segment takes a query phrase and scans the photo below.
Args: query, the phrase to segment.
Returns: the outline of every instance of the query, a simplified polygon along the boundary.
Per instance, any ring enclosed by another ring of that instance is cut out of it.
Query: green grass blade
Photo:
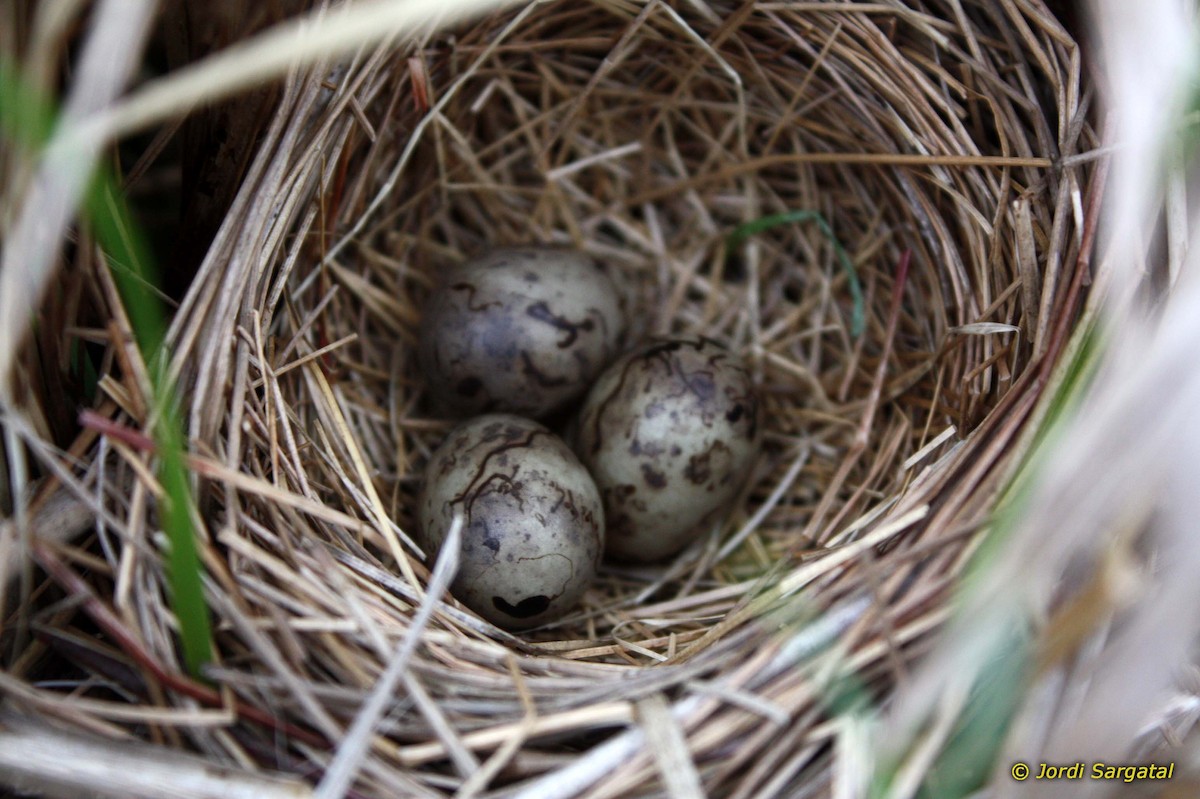
[[[52,107],[20,77],[16,69],[6,59],[0,58],[0,127],[0,132],[20,148],[27,150],[38,150],[48,141],[55,119]]]
[[[172,591],[172,608],[178,620],[185,664],[190,674],[198,677],[202,666],[212,660],[212,636],[208,610],[203,594],[202,571],[191,514],[192,496],[184,456],[183,424],[176,399],[175,387],[169,382],[167,353],[164,347],[166,324],[162,303],[153,289],[157,283],[150,265],[149,248],[111,178],[102,174],[95,182],[87,200],[88,217],[106,252],[141,352],[150,354],[147,363],[154,392],[156,410],[152,433],[158,447],[159,475],[167,500],[160,505],[160,521],[171,545],[167,557],[167,572]]]
[[[818,229],[830,242],[841,267],[846,276],[853,303],[851,327],[852,335],[856,338],[862,335],[865,329],[865,305],[857,270],[826,219],[820,213],[809,210],[794,210],[787,212],[768,216],[742,224],[731,232],[726,241],[726,253],[732,252],[748,238],[761,232],[778,226],[810,222],[814,223]]]
[[[103,249],[129,317],[137,345],[148,366],[153,389],[152,433],[158,453],[158,475],[166,495],[159,508],[160,521],[170,543],[166,563],[172,606],[178,623],[184,660],[189,673],[199,678],[202,666],[213,659],[211,623],[203,592],[203,576],[192,518],[192,495],[185,463],[183,426],[174,388],[169,382],[167,353],[165,349],[166,317],[160,300],[154,289],[157,283],[149,248],[117,188],[116,178],[108,170],[100,168],[85,197],[85,217]],[[24,150],[35,153],[46,144],[54,127],[56,114],[52,103],[27,84],[12,65],[0,59],[0,133]]]

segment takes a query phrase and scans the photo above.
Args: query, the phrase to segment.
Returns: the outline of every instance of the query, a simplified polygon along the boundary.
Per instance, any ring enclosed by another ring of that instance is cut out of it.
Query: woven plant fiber
[[[60,559],[137,646],[102,635],[93,654],[56,646],[77,669],[118,686],[128,719],[81,706],[73,727],[138,736],[224,764],[282,772],[316,786],[390,665],[400,677],[351,782],[357,796],[781,796],[829,796],[848,761],[844,707],[881,705],[928,646],[1047,405],[1046,390],[1086,301],[1098,196],[1091,92],[1073,36],[1038,1],[910,0],[901,3],[596,1],[518,4],[465,26],[413,38],[291,76],[238,196],[171,325],[218,657],[202,694],[182,673],[166,586],[148,450],[121,433],[147,425],[136,367],[110,356],[95,411],[111,424],[81,450],[76,474],[106,512],[104,524]],[[422,306],[443,270],[492,247],[533,243],[578,247],[619,273],[633,309],[630,343],[658,334],[704,334],[748,361],[764,404],[764,446],[727,518],[675,558],[655,566],[607,565],[573,614],[519,636],[496,629],[456,602],[431,575],[437,554],[420,552],[415,510],[422,468],[451,425],[429,404],[415,349]],[[44,619],[65,641],[82,617],[69,612]]]

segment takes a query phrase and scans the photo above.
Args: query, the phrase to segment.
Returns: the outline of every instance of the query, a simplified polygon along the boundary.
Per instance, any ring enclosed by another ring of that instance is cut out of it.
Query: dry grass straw
[[[1194,412],[1200,397],[1195,355],[1200,332],[1196,201],[1185,186],[1195,185],[1199,140],[1195,128],[1196,9],[1168,2],[1151,2],[1135,11],[1118,0],[1100,0],[1093,5],[1094,42],[1106,65],[1106,88],[1120,157],[1115,160],[1096,283],[1109,286],[1093,343],[1103,339],[1097,375],[1076,412],[1067,416],[1047,445],[1026,466],[1018,513],[1009,518],[1005,543],[966,594],[957,619],[946,627],[942,642],[900,694],[880,738],[936,745],[941,718],[954,712],[942,697],[958,695],[975,678],[1002,630],[1028,623],[1035,660],[993,775],[994,797],[1078,795],[1192,796],[1200,789],[1200,748],[1195,731],[1200,712],[1195,643],[1200,637],[1200,591],[1194,578],[1200,561],[1195,524],[1199,510],[1195,479],[1200,435]],[[1017,784],[999,776],[1012,763],[1162,763],[1174,771],[1169,781],[1083,786]]]
[[[699,784],[711,795],[741,797],[829,793],[855,729],[826,710],[830,687],[851,676],[872,696],[887,696],[947,616],[947,602],[1001,489],[1025,454],[1041,396],[1083,305],[1099,199],[1089,100],[1077,45],[1040,5],[982,0],[924,0],[895,4],[605,2],[539,4],[293,75],[244,187],[174,322],[175,370],[184,384],[210,600],[219,632],[212,688],[181,678],[162,582],[148,451],[137,433],[146,407],[115,308],[108,326],[85,333],[109,347],[96,416],[70,463],[46,446],[39,453],[103,520],[80,546],[40,545],[41,563],[72,596],[37,613],[38,643],[8,671],[25,681],[46,646],[74,667],[73,698],[115,694],[129,709],[71,701],[46,712],[117,741],[134,735],[242,768],[287,771],[318,785],[333,763],[355,761],[354,795],[691,796]],[[621,269],[640,307],[635,334],[703,332],[751,360],[768,408],[765,451],[728,522],[663,568],[608,567],[575,615],[521,638],[500,632],[454,603],[427,596],[431,572],[409,536],[421,466],[448,427],[426,408],[412,344],[422,301],[439,270],[489,246],[532,241],[576,245]],[[795,209],[820,213],[848,252],[864,287],[866,334],[852,336],[850,288],[831,242],[812,223],[773,227],[726,254],[723,241],[738,225]],[[377,683],[401,655],[408,665],[374,735],[342,742]],[[170,719],[199,703],[229,714],[222,721]],[[86,273],[111,309],[115,293],[90,261]],[[28,710],[44,699],[9,691],[12,705]],[[107,634],[99,640],[79,636],[94,624]]]

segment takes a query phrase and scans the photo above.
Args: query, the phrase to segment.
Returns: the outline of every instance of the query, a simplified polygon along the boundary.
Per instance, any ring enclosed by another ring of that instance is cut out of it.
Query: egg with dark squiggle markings
[[[651,562],[673,555],[722,518],[750,471],[760,445],[760,404],[748,369],[737,356],[706,338],[678,338],[655,341],[619,359],[602,374],[587,396],[575,429],[575,450],[592,475],[604,501],[608,555],[621,560]]]
[[[460,565],[450,591],[457,599],[487,620],[506,629],[529,628],[555,620],[575,608],[594,576],[603,553],[604,517],[600,495],[588,473],[568,446],[544,426],[528,419],[506,414],[488,414],[473,419],[453,429],[431,457],[418,503],[419,525],[431,559],[436,556],[456,515],[463,517]]]
[[[546,247],[523,247],[497,250],[451,269],[432,293],[423,311],[419,337],[418,354],[435,414],[449,418],[489,412],[509,412],[537,419],[553,412],[581,395],[618,352],[625,325],[622,295],[605,265],[578,251]]]

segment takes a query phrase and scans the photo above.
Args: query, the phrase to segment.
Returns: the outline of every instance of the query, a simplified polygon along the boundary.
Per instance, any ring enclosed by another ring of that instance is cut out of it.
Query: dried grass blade
[[[133,70],[155,5],[151,0],[108,0],[97,7],[77,72],[77,79],[63,106],[62,116],[46,148],[30,191],[19,206],[22,210],[7,233],[0,270],[0,398],[7,407],[13,397],[9,382],[22,335],[29,322],[28,306],[39,301],[50,281],[58,245],[89,183],[103,142],[80,142],[74,138],[76,125],[87,115],[98,111],[120,93]],[[2,77],[6,80],[19,79],[6,71]]]
[[[214,102],[304,67],[428,28],[432,19],[441,27],[503,6],[514,0],[388,0],[341,7],[333,14],[322,9],[304,17],[281,24],[245,42],[233,45],[191,66],[180,69],[142,87],[114,107],[89,119],[79,132],[82,139],[99,143],[116,139],[192,109],[196,105]]]
[[[635,726],[625,732],[592,749],[586,754],[578,758],[570,765],[554,771],[538,779],[516,794],[512,799],[570,799],[580,794],[637,753],[646,744],[645,732],[639,727]],[[689,698],[680,704],[689,705],[698,705],[699,699]]]
[[[20,786],[48,796],[84,796],[142,799],[158,799],[164,795],[164,786],[170,786],[170,795],[179,799],[307,799],[313,795],[308,785],[299,779],[216,764],[206,758],[181,753],[163,746],[95,739],[9,718],[0,727],[0,783]]]
[[[402,549],[400,540],[392,528],[392,523],[376,490],[358,441],[352,433],[323,370],[310,364],[305,373],[310,377],[323,397],[337,432],[352,460],[352,464],[370,504],[380,534],[388,544],[390,552],[404,576],[415,586],[419,584],[409,559]]]
[[[440,552],[424,598],[394,655],[347,732],[327,770],[314,792],[315,799],[342,799],[370,749],[370,741],[419,645],[425,628],[457,572],[463,522],[462,517],[456,516],[451,524]]]
[[[533,720],[526,718],[518,722],[504,724],[462,735],[463,744],[474,750],[490,750],[501,746],[514,735],[527,735],[531,738],[553,735],[597,728],[628,725],[633,719],[632,708],[624,702],[609,701],[551,715],[540,716]],[[404,747],[399,753],[402,762],[409,767],[444,758],[448,754],[441,741],[433,741]]]
[[[724,544],[715,557],[713,564],[722,561],[736,550],[766,518],[792,486],[802,469],[808,462],[811,451],[806,445],[801,450],[777,485],[751,518]]]
[[[663,695],[655,694],[637,703],[637,716],[666,788],[667,795],[673,799],[701,799],[706,795],[682,729]]]

